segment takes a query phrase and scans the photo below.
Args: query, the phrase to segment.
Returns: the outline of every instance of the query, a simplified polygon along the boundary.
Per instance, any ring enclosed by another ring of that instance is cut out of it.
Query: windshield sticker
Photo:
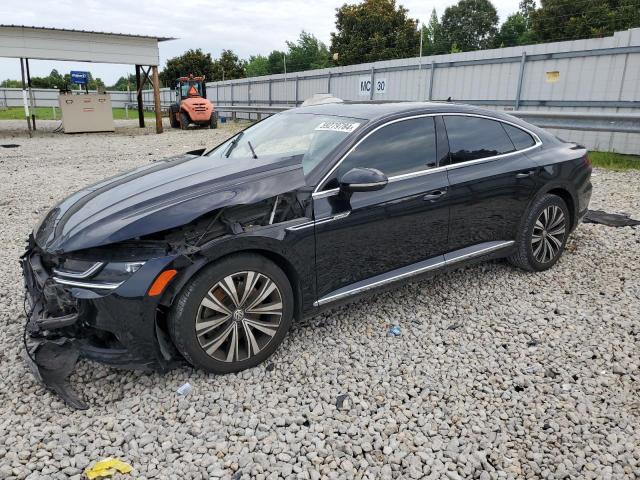
[[[346,133],[350,133],[357,129],[360,123],[343,122],[335,121],[325,121],[318,125],[314,130],[333,131],[342,132]]]

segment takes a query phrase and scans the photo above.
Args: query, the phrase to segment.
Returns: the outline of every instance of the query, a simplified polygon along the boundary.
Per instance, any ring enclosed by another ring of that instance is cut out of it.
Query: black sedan
[[[293,109],[258,122],[210,151],[196,151],[149,165],[83,189],[59,203],[43,218],[30,237],[22,262],[29,306],[25,338],[29,362],[37,376],[74,406],[83,406],[63,382],[79,356],[122,367],[165,371],[181,360],[218,374],[254,367],[271,355],[282,341],[294,318],[309,316],[370,291],[480,260],[507,258],[513,265],[533,272],[548,269],[559,259],[569,235],[586,213],[591,194],[590,167],[586,150],[509,115],[461,105],[428,103],[328,104]]]

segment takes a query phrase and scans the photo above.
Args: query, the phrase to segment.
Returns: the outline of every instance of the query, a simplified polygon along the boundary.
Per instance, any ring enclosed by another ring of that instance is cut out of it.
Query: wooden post
[[[34,96],[33,94],[31,81],[29,63],[29,59],[25,57],[25,62],[27,78],[27,82],[29,99],[29,103],[31,111],[32,126],[34,131],[36,130],[35,102]]]
[[[143,105],[142,91],[141,78],[140,69],[141,71],[141,66],[136,64],[135,69],[136,82],[137,96],[138,112],[139,122],[139,127],[144,129],[145,125]]]
[[[22,86],[23,102],[26,120],[27,120],[29,134],[30,138],[32,135],[32,131],[31,118],[29,112],[29,107],[27,99],[27,95],[25,79],[24,62],[23,58],[20,58],[21,68],[22,82]]]
[[[154,94],[155,117],[156,119],[156,133],[160,134],[163,132],[162,115],[162,110],[160,96],[160,89],[158,71],[158,66],[152,66],[152,79]]]

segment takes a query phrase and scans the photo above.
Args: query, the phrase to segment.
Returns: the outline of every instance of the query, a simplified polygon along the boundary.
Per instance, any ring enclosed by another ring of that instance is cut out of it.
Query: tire
[[[190,123],[190,119],[189,115],[185,112],[180,112],[180,128],[184,130],[187,128]]]
[[[523,229],[520,233],[516,242],[516,252],[508,258],[511,264],[528,271],[543,271],[552,267],[558,260],[563,253],[570,230],[570,216],[567,205],[562,198],[551,194],[545,194],[534,202],[527,214],[523,224]]]
[[[237,254],[225,258],[207,267],[188,282],[176,299],[169,318],[169,330],[175,346],[189,363],[196,367],[215,373],[228,373],[240,371],[258,365],[270,356],[282,342],[292,323],[294,304],[293,292],[286,274],[275,264],[262,256],[254,254]],[[234,285],[233,291],[240,302],[236,302],[230,293],[229,285]],[[246,298],[244,288],[246,284],[253,285]],[[269,293],[264,299],[252,306],[268,289]],[[268,313],[255,313],[256,309]]]
[[[210,123],[209,125],[210,129],[216,129],[217,127],[217,117],[215,113],[216,112],[213,112],[210,119]]]
[[[175,112],[170,112],[170,124],[172,128],[180,128],[180,122],[177,117],[177,113]]]

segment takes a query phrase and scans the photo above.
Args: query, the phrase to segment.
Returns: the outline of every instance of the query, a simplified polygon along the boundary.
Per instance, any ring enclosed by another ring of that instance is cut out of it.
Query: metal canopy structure
[[[21,63],[24,102],[29,131],[35,128],[35,115],[29,116],[29,107],[34,108],[29,69],[29,59],[127,64],[135,65],[138,109],[140,127],[145,127],[142,95],[142,89],[145,79],[152,84],[154,92],[154,101],[157,133],[163,132],[158,72],[159,58],[159,42],[173,40],[173,38],[53,28],[15,25],[0,25],[0,57],[19,58]]]

